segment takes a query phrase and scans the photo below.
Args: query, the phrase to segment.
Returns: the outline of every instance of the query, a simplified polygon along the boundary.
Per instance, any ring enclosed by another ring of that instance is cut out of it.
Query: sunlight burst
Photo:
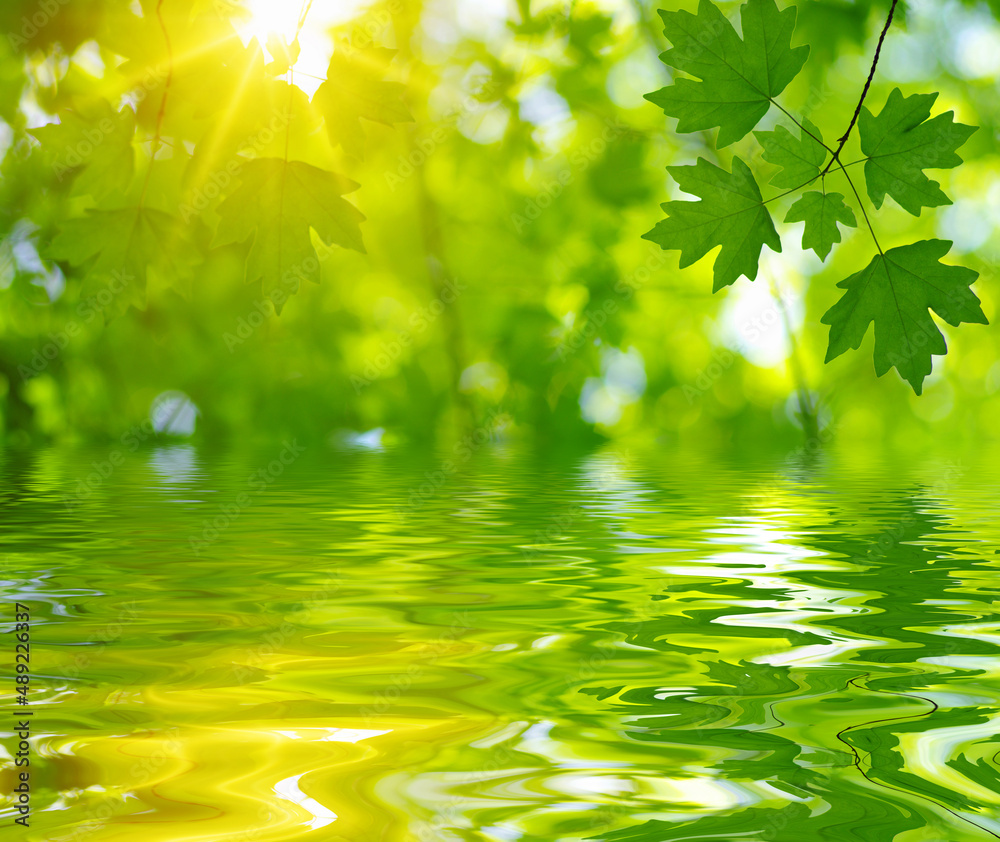
[[[295,39],[302,15],[308,10],[299,33],[300,54],[295,66],[297,84],[311,94],[324,75],[333,49],[330,29],[354,18],[364,5],[360,0],[344,0],[340,2],[314,2],[311,6],[298,0],[245,0],[244,7],[250,16],[238,31],[246,44],[253,38],[270,54],[268,39],[277,36],[290,43]]]
[[[248,0],[246,7],[250,17],[247,27],[248,32],[255,36],[262,45],[266,43],[268,36],[272,34],[282,36],[289,41],[294,39],[301,11],[300,4],[294,0]]]

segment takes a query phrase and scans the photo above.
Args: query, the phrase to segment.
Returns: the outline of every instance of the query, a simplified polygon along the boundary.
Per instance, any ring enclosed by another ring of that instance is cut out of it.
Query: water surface
[[[6,455],[2,496],[3,628],[10,631],[15,599],[32,607],[32,825],[25,832],[4,809],[5,839],[266,842],[273,840],[497,840],[722,840],[962,842],[1000,838],[999,637],[994,608],[1000,583],[998,475],[986,460],[925,459],[913,467],[797,455],[753,462],[611,447],[574,458],[550,459],[500,443],[418,457],[382,450],[332,451],[289,443],[246,455],[218,458],[190,445]],[[4,712],[18,712],[5,657]],[[2,779],[8,793],[15,778],[8,760]]]

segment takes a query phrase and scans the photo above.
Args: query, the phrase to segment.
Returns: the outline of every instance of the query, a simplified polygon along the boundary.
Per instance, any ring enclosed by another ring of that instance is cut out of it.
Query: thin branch
[[[281,175],[279,191],[279,208],[283,215],[284,209],[290,152],[292,116],[294,101],[294,65],[298,58],[290,63],[287,72],[288,97],[286,107],[285,139],[284,148],[284,166],[281,171]],[[301,8],[293,43],[297,42],[312,6],[312,0],[304,1]],[[282,247],[282,232],[279,225],[278,233],[279,255]]]
[[[823,179],[825,184],[825,173],[819,173],[801,184],[768,199],[762,201],[762,204],[767,204],[790,194],[798,191],[808,186],[819,178]],[[856,161],[845,165],[838,162],[842,169],[845,169],[846,176],[846,167],[861,163],[867,158],[861,161]],[[824,188],[825,193],[825,185]]]
[[[298,75],[302,76],[322,82],[326,82],[331,81],[326,77],[313,75],[300,70],[299,69]]]
[[[824,183],[823,190],[825,194],[825,173],[820,173],[797,186],[763,201],[762,204],[767,204],[790,194],[798,191],[810,185],[818,178],[822,178]],[[861,160],[852,162],[845,165],[838,161],[839,166],[846,171],[846,167],[865,162],[868,159]]]
[[[775,105],[798,126],[803,133],[811,138],[835,157],[837,155],[832,148],[828,146],[818,137],[811,132],[797,119],[774,99],[770,101]]]
[[[156,14],[166,45],[168,64],[164,90],[157,116],[153,141],[151,149],[151,160],[147,170],[138,207],[143,208],[150,181],[153,166],[157,154],[163,143],[162,138],[162,129],[174,73],[174,60],[172,42],[162,14],[162,8],[164,0],[158,0]]]
[[[288,96],[286,106],[286,115],[284,157],[286,164],[289,160],[290,146],[290,131],[292,120],[292,116],[294,101],[294,90],[295,90],[293,69],[290,66],[288,74]]]
[[[895,8],[898,0],[892,0],[892,2],[886,22],[880,35],[874,56],[872,65],[858,104],[855,111],[848,129],[840,139],[840,148],[842,148],[855,124],[859,116],[861,107],[868,92],[875,73],[881,50],[883,43],[892,21]]]
[[[297,58],[289,66],[287,71],[288,95],[285,131],[285,141],[284,158],[286,165],[289,161],[290,143],[290,132],[294,99],[294,66],[297,62]],[[298,19],[296,30],[292,44],[297,43],[313,5],[313,0],[303,0]],[[282,198],[284,191],[284,176],[282,186]]]
[[[313,0],[308,0],[308,2],[304,4],[301,12],[300,13],[294,40],[298,40],[307,18],[313,5]]]
[[[768,199],[762,201],[762,206],[791,194],[798,191],[809,185],[821,176],[816,175],[805,182]]]
[[[836,159],[856,198],[874,242],[880,254],[885,256],[878,241],[873,227],[866,212],[863,201],[848,173],[845,166],[837,159]]]
[[[846,143],[859,117],[862,106],[869,90],[874,76],[882,47],[893,18],[895,8],[898,0],[892,0],[888,16],[880,35],[868,77],[850,123],[846,131],[839,140],[839,144],[824,172],[828,171],[835,161],[839,162],[839,154]]]

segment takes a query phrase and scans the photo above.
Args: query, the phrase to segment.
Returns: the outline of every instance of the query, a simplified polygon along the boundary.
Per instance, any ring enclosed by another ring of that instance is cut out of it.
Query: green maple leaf
[[[46,253],[47,257],[86,267],[85,288],[98,292],[111,290],[116,303],[107,307],[107,312],[123,312],[130,303],[140,308],[144,307],[149,270],[154,267],[172,282],[183,282],[188,278],[193,259],[191,246],[178,219],[164,212],[145,208],[132,207],[112,210],[89,210],[86,215],[66,222]]]
[[[290,162],[275,158],[263,158],[248,162],[240,175],[240,185],[219,207],[220,220],[215,245],[243,242],[253,235],[253,244],[247,257],[246,278],[249,283],[261,278],[265,295],[280,289],[286,294],[297,291],[301,280],[320,282],[320,263],[309,232],[314,229],[326,246],[336,245],[365,252],[359,225],[365,216],[341,196],[357,189],[359,185],[341,176],[298,161]],[[272,298],[279,313],[283,299]]]
[[[659,57],[667,65],[702,80],[679,79],[672,85],[645,96],[661,107],[667,115],[678,118],[677,132],[687,133],[719,126],[718,146],[724,147],[740,139],[753,129],[768,110],[774,97],[781,93],[801,69],[808,55],[808,46],[791,47],[791,37],[795,26],[796,10],[792,7],[779,11],[774,0],[750,0],[740,8],[743,40],[711,0],[700,0],[697,13],[660,11],[666,36],[673,46]]]
[[[952,168],[963,162],[955,151],[978,129],[953,121],[954,113],[950,111],[928,120],[937,93],[904,97],[897,87],[890,94],[884,108],[877,118],[864,106],[858,123],[862,151],[868,158],[864,167],[868,193],[876,208],[880,208],[887,194],[913,215],[919,216],[922,208],[952,204],[936,182],[931,180],[922,172],[927,168]]]
[[[951,241],[925,240],[909,245],[891,249],[875,257],[866,268],[838,284],[846,293],[820,320],[831,327],[826,363],[851,348],[858,349],[871,322],[875,323],[875,343],[874,356],[876,375],[881,376],[893,367],[910,383],[917,395],[921,393],[923,380],[932,370],[932,355],[944,355],[947,351],[946,343],[929,312],[933,309],[948,325],[957,326],[962,322],[988,324],[977,299],[969,288],[979,274],[965,267],[942,264],[938,261],[950,250]]]
[[[821,259],[825,260],[834,243],[839,243],[841,239],[838,223],[850,227],[858,227],[854,213],[844,202],[842,194],[811,191],[805,193],[790,209],[785,219],[785,223],[805,222],[802,240],[802,248],[812,248]]]
[[[413,119],[404,102],[405,86],[399,83],[384,81],[383,77],[396,51],[389,49],[373,47],[357,49],[342,41],[333,55],[327,74],[328,81],[321,85],[314,97],[313,104],[323,114],[331,142],[341,146],[349,154],[362,159],[365,136],[361,118],[388,126]]]
[[[732,174],[700,158],[695,166],[667,167],[684,192],[700,197],[700,202],[672,201],[661,206],[669,215],[643,236],[668,250],[681,250],[679,268],[691,265],[718,245],[722,247],[714,264],[714,292],[733,283],[742,275],[752,280],[756,277],[760,252],[764,244],[777,253],[781,251],[781,244],[769,213],[763,203],[759,188],[748,166],[740,158],[734,158]]]
[[[822,144],[822,133],[808,119],[804,119],[801,135],[798,139],[787,129],[781,126],[772,131],[753,132],[763,148],[763,157],[765,161],[783,168],[771,178],[770,183],[777,187],[792,189],[799,187],[818,177],[826,157],[826,151]]]
[[[66,111],[61,113],[60,122],[31,130],[31,134],[39,140],[60,181],[67,176],[74,176],[74,192],[79,195],[88,194],[99,200],[111,195],[125,193],[134,174],[134,152],[132,143],[135,132],[135,113],[127,107],[118,112],[105,100],[100,100],[85,112]]]

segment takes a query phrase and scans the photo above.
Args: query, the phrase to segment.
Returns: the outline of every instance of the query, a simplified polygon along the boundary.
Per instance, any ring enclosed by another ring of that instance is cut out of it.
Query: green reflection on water
[[[108,473],[105,453],[7,455],[3,496],[4,598],[33,606],[33,824],[23,839],[158,840],[870,840],[980,840],[998,838],[998,635],[993,619],[998,582],[997,481],[987,468],[935,463],[919,471],[802,461],[742,465],[671,454],[610,450],[560,462],[489,444],[457,466],[386,452],[270,452],[219,460],[184,445],[126,454]]]

